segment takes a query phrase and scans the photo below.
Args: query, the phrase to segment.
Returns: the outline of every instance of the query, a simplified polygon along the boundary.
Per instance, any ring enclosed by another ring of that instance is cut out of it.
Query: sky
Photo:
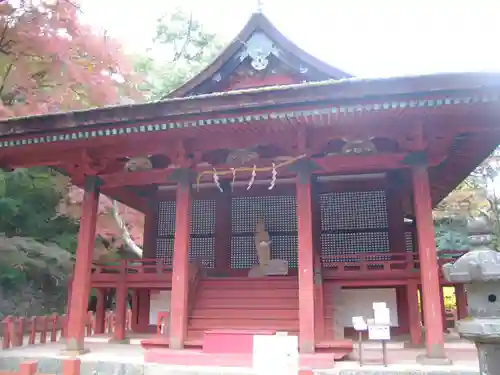
[[[500,71],[500,1],[495,0],[262,0],[262,10],[281,32],[301,48],[336,67],[359,77],[381,77],[449,72]],[[107,30],[110,35],[121,40],[128,51],[139,52],[147,48],[154,33],[156,19],[165,11],[180,6],[189,11],[202,23],[207,30],[218,34],[222,40],[229,41],[237,34],[257,7],[257,0],[85,0],[83,9],[87,22]]]

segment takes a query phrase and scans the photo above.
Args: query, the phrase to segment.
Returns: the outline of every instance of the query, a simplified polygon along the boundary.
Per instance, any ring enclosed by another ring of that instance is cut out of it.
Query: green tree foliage
[[[62,197],[63,192],[58,185],[57,172],[42,168],[18,169],[12,172],[0,172],[0,232],[9,237],[30,237],[41,242],[51,242],[69,251],[74,252],[76,245],[76,235],[78,228],[78,224],[66,216],[58,215],[57,208]]]
[[[161,99],[198,73],[213,60],[222,49],[222,45],[216,35],[205,30],[200,22],[194,19],[192,15],[180,9],[176,9],[172,12],[166,13],[157,20],[156,34],[152,40],[153,46],[146,55],[136,57],[135,70],[145,78],[143,82],[139,87],[146,97],[151,100]]]

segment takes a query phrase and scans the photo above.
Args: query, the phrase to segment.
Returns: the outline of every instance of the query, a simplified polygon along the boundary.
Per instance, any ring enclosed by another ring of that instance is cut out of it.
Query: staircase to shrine
[[[289,276],[278,276],[274,277],[253,278],[243,277],[205,278],[200,280],[196,292],[193,307],[190,313],[188,324],[188,340],[193,341],[202,340],[205,331],[216,330],[240,330],[260,332],[267,331],[285,331],[291,334],[298,334],[299,328],[298,281],[297,277]]]

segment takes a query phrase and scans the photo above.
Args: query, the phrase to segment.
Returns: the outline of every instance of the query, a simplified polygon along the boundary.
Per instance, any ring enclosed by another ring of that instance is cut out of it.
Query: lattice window
[[[232,199],[232,233],[254,233],[256,224],[260,218],[265,218],[266,228],[269,232],[297,232],[296,200],[294,196],[265,196],[263,197],[236,197]]]
[[[189,260],[192,261],[198,260],[207,268],[215,268],[215,237],[192,237],[191,240],[189,255]]]
[[[216,216],[216,200],[194,200],[192,206],[191,234],[215,234]]]
[[[321,223],[322,231],[335,230],[369,229],[382,228],[387,228],[388,225],[386,196],[384,191],[366,191],[362,192],[341,192],[329,193],[320,195],[321,213]]]
[[[173,253],[174,239],[172,238],[158,238],[156,242],[156,258],[159,259],[163,259],[165,264],[172,266],[173,257]]]
[[[157,233],[159,237],[162,237],[172,235],[172,237],[175,233],[175,219],[176,205],[175,201],[163,201],[158,203],[158,214]]]
[[[390,251],[388,232],[364,232],[362,233],[337,233],[333,234],[325,233],[321,234],[321,241],[322,255],[328,256],[339,255],[348,255],[357,253],[388,252]]]
[[[415,251],[413,241],[413,233],[411,232],[405,232],[405,243],[406,251],[409,252],[413,252]]]
[[[271,258],[287,260],[290,268],[297,267],[297,221],[295,196],[265,196],[263,197],[236,197],[232,199],[232,224],[231,257],[231,268],[247,269],[258,263],[258,260],[254,237],[256,224],[262,218],[271,237]]]
[[[363,192],[334,192],[320,195],[321,215],[321,226],[322,232],[320,241],[322,255],[329,258],[324,261],[327,266],[330,261],[358,262],[360,258],[354,255],[358,253],[381,253],[390,251],[388,230],[387,205],[385,191],[365,191]],[[372,261],[387,260],[390,256],[378,255],[367,259]],[[379,268],[383,265],[374,264],[369,268]]]
[[[253,237],[247,236],[241,236],[235,237],[234,235],[231,239],[231,268],[238,269],[248,269],[257,264],[258,264],[258,258]]]
[[[297,236],[271,236],[271,255],[272,259],[278,259],[287,260],[289,268],[298,268],[298,241]],[[256,252],[256,250],[253,251]]]
[[[215,234],[216,212],[216,200],[195,200],[192,202],[191,221],[191,235],[189,251],[189,257],[190,261],[197,259],[203,263],[206,267],[211,268],[215,266]],[[158,206],[158,213],[157,242],[156,257],[164,259],[167,264],[172,264],[172,260],[175,229],[176,201],[161,201]]]

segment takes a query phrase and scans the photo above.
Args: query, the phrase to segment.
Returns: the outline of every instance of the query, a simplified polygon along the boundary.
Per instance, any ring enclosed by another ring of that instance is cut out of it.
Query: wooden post
[[[410,342],[412,346],[420,346],[422,342],[421,321],[418,303],[418,292],[419,288],[416,280],[409,280],[406,286],[406,291],[407,307],[409,326],[410,338]]]
[[[78,243],[76,253],[76,259],[73,278],[71,298],[69,306],[69,314],[66,345],[66,350],[74,354],[80,354],[87,351],[84,348],[85,327],[87,319],[88,301],[91,288],[91,265],[94,247],[98,209],[99,193],[99,179],[95,176],[88,176],[85,178],[84,193],[80,223],[80,230],[78,236]]]
[[[96,319],[95,328],[95,334],[103,334],[105,330],[105,305],[106,289],[102,288],[96,288],[96,300],[97,298],[95,321]]]
[[[409,318],[407,290],[406,286],[396,286],[396,298],[398,318],[399,328],[400,334],[405,334],[409,333]]]
[[[232,232],[231,221],[231,206],[232,202],[231,187],[229,181],[221,181],[221,187],[223,188],[223,192],[217,192],[216,205],[215,252],[215,268],[218,274],[225,274],[230,267],[231,257],[231,236]]]
[[[189,280],[188,276],[189,268],[188,260],[190,239],[191,205],[192,204],[190,170],[182,170],[182,175],[179,176],[176,194],[176,213],[173,261],[172,283],[169,338],[169,347],[173,349],[182,349],[187,332]]]
[[[317,180],[313,177],[311,181],[312,187],[311,191],[312,213],[313,252],[314,256],[314,273],[315,295],[315,340],[319,340],[325,336],[325,318],[324,299],[323,276],[323,268],[321,258],[321,211],[320,200],[317,187]]]
[[[414,199],[414,210],[416,221],[416,229],[418,241],[418,249],[420,264],[420,268],[422,289],[423,311],[426,334],[426,358],[433,359],[445,358],[444,345],[443,318],[442,320],[442,302],[440,296],[440,284],[432,211],[431,195],[430,190],[428,171],[426,165],[415,165],[412,169],[412,180]],[[425,360],[425,356],[420,359]]]
[[[456,305],[457,315],[457,319],[465,319],[468,315],[467,299],[464,284],[455,284],[454,288],[455,288]]]
[[[156,240],[157,234],[158,212],[158,202],[151,202],[151,209],[145,215],[145,220],[143,238],[143,258],[156,259]],[[150,312],[150,290],[141,288],[142,289],[136,289],[137,295],[137,331],[143,333],[148,333]],[[135,323],[136,320],[133,318]]]
[[[297,216],[298,220],[298,267],[299,289],[299,351],[302,353],[314,353],[315,349],[315,304],[314,263],[313,244],[314,246],[313,232],[313,228],[311,188],[311,176],[306,164],[299,169],[297,178],[296,187]]]
[[[115,307],[116,309],[115,314],[116,318],[115,327],[113,333],[113,341],[123,343],[127,343],[126,336],[126,319],[128,300],[127,274],[126,270],[127,260],[123,258],[120,262],[120,280],[116,288],[116,302]]]
[[[388,231],[390,247],[391,252],[400,253],[406,252],[405,233],[406,230],[404,221],[403,198],[403,185],[401,176],[398,171],[394,171],[389,175],[388,180],[389,185],[386,190],[388,223]]]

